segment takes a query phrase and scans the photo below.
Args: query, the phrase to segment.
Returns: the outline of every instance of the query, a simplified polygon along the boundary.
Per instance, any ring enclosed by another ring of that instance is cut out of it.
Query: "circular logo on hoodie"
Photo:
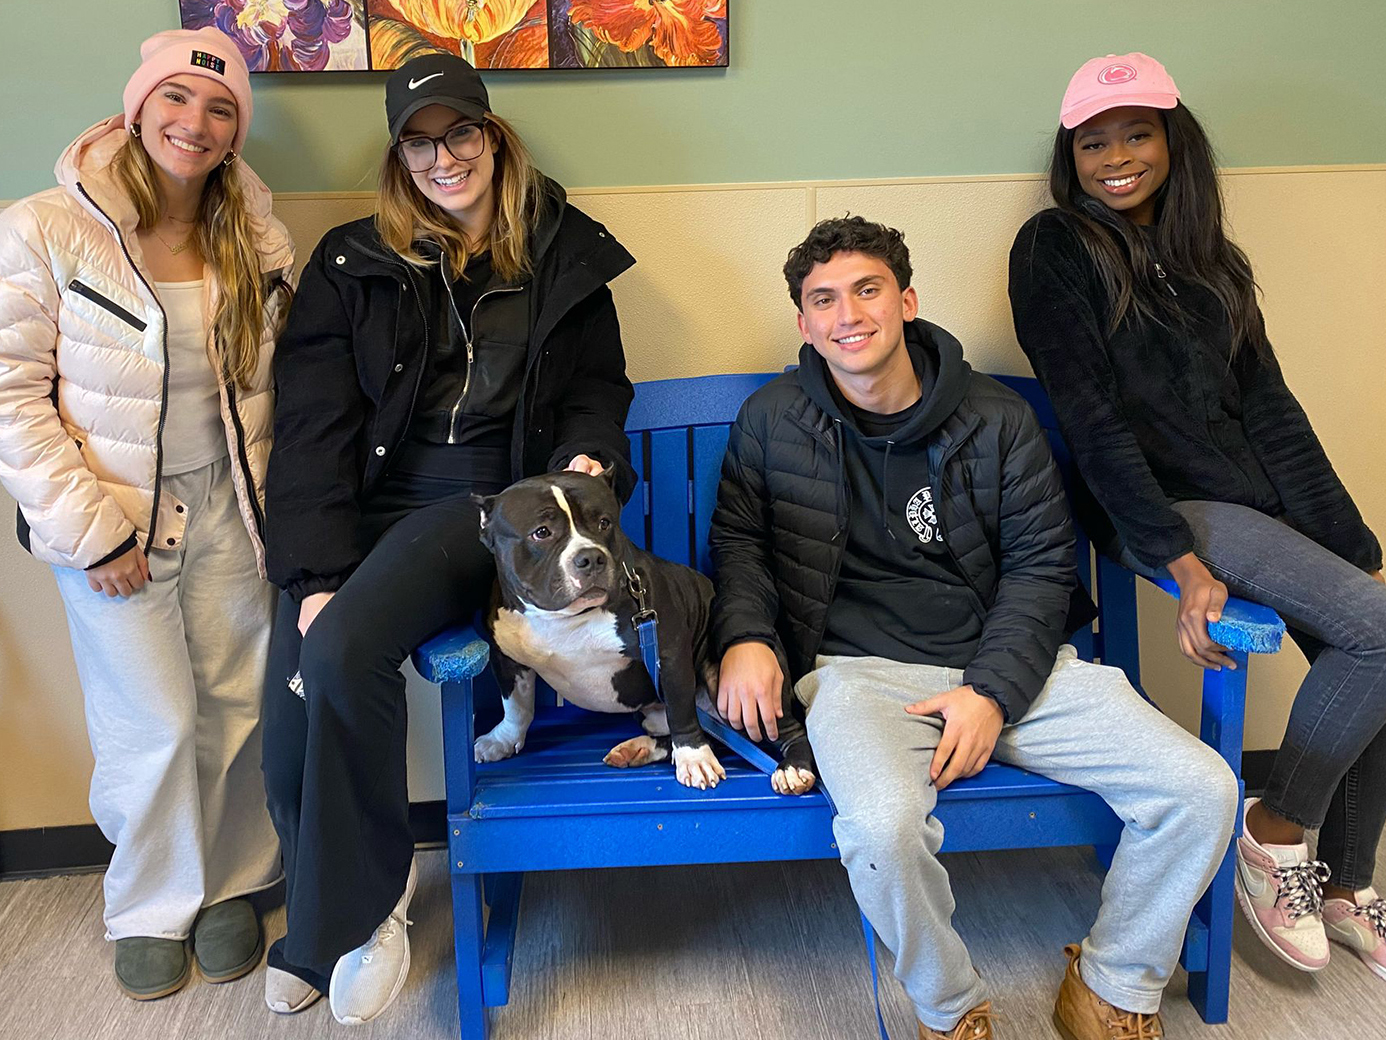
[[[917,491],[908,502],[905,513],[907,521],[922,543],[929,544],[940,538],[937,517],[931,487],[925,486]]]
[[[1137,78],[1137,71],[1133,66],[1123,63],[1118,63],[1106,67],[1098,75],[1099,82],[1106,85],[1118,85],[1130,82]]]

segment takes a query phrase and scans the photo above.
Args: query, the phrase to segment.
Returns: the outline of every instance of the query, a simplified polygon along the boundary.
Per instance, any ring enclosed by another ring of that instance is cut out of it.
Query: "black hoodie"
[[[910,324],[905,327],[906,346],[921,384],[921,399],[895,415],[880,415],[856,408],[842,394],[816,351],[803,359],[805,391],[838,423],[843,434],[843,462],[851,504],[846,543],[833,602],[829,608],[820,654],[881,657],[900,662],[963,668],[973,659],[981,633],[985,612],[942,538],[927,448],[929,438],[955,410],[966,392],[969,369],[957,341],[944,332]]]
[[[963,364],[957,340],[940,328],[918,319],[909,326],[908,342],[939,357],[939,373],[916,421],[920,440],[911,458],[926,458],[938,529],[950,563],[961,574],[985,621],[962,681],[999,702],[1009,722],[1019,721],[1044,685],[1065,635],[1092,618],[1093,610],[1076,578],[1074,540],[1063,490],[1043,429],[1020,396]],[[746,400],[730,434],[708,540],[717,573],[712,627],[718,652],[747,639],[784,647],[792,680],[810,672],[822,647],[858,509],[849,486],[846,424],[815,351],[806,347],[799,368],[768,383]],[[895,639],[909,640],[929,604],[892,599],[884,625]],[[888,477],[881,450],[881,486],[896,487],[894,448]],[[898,521],[898,509],[876,513]]]

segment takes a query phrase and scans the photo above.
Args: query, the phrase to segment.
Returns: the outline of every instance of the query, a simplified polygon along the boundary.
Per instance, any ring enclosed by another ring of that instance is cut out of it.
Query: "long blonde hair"
[[[281,277],[269,286],[262,275],[254,228],[243,191],[230,167],[220,164],[209,174],[201,195],[191,240],[216,279],[219,291],[217,307],[211,321],[212,340],[225,380],[247,390],[260,362],[260,350],[268,322],[282,323],[293,290]],[[138,137],[130,134],[112,161],[112,169],[136,208],[139,230],[152,229],[163,213],[152,161]],[[279,292],[286,298],[271,319],[268,302]]]
[[[488,112],[485,117],[486,134],[496,136],[493,190],[498,202],[487,241],[494,273],[504,281],[512,281],[533,270],[528,237],[538,221],[543,205],[543,176],[534,166],[530,153],[515,128],[501,118]],[[404,260],[419,267],[431,265],[435,261],[419,252],[414,244],[421,239],[435,243],[446,256],[450,270],[461,272],[477,250],[471,247],[456,220],[419,191],[392,147],[385,152],[380,168],[375,223],[383,243]]]

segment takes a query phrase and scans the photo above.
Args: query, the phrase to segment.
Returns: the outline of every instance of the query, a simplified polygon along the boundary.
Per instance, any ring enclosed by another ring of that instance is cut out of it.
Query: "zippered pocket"
[[[132,313],[89,286],[74,278],[69,284],[68,289],[96,304],[125,322],[139,332],[145,332],[147,324]]]

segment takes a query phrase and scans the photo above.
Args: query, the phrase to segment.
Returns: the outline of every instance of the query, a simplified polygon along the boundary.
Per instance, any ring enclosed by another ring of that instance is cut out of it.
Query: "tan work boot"
[[[919,1040],[994,1040],[992,1028],[992,1013],[990,1001],[981,1004],[969,1011],[950,1032],[946,1033],[933,1030],[919,1023]]]
[[[1081,946],[1069,943],[1063,951],[1070,960],[1057,997],[1054,1012],[1054,1023],[1065,1040],[1160,1040],[1165,1036],[1160,1014],[1145,1014],[1125,1011],[1101,999],[1083,982],[1078,969]]]

